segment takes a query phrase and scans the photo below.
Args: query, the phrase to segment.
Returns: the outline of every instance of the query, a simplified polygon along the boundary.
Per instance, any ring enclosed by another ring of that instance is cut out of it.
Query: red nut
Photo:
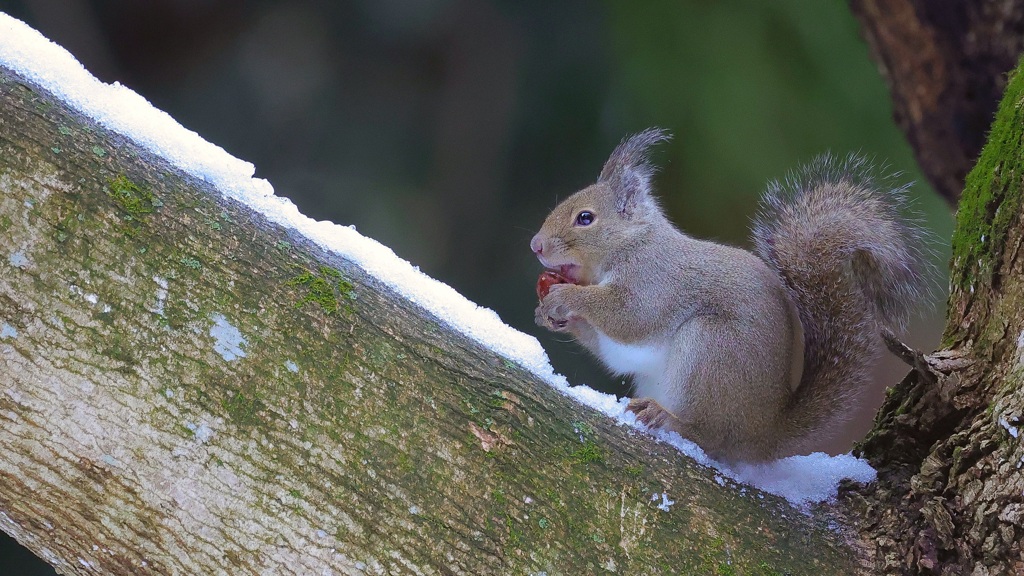
[[[556,284],[571,283],[571,281],[560,274],[550,271],[545,271],[540,274],[537,282],[536,289],[539,299],[543,300],[549,293],[551,286]]]

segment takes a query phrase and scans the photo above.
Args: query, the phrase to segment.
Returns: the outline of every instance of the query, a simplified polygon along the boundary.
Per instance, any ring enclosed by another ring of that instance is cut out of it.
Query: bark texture
[[[306,242],[81,116],[9,71],[0,73],[0,527],[65,574],[598,574],[849,574],[861,571],[854,550],[828,517],[803,515],[779,499],[728,483],[674,451],[576,404],[519,368],[446,327],[345,260]]]
[[[890,89],[895,119],[911,144],[920,167],[936,191],[954,205],[963,189],[965,176],[974,165],[1006,83],[1006,75],[1014,66],[1024,47],[1024,0],[935,1],[931,0],[850,0],[851,9],[860,21],[862,33]]]
[[[1024,448],[1020,434],[1024,424],[1024,225],[1021,221],[1021,190],[1024,185],[1024,68],[1019,67],[1012,76],[982,155],[967,180],[957,217],[948,318],[942,350],[918,359],[918,368],[890,392],[873,431],[860,448],[880,472],[879,482],[849,498],[868,518],[863,531],[866,542],[876,543],[876,569],[879,573],[1001,575],[1024,574]]]

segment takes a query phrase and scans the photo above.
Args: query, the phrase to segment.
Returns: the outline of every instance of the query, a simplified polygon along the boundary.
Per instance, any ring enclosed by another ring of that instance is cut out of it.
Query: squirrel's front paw
[[[575,317],[565,300],[565,289],[572,285],[554,285],[548,295],[541,300],[535,311],[535,320],[538,325],[553,331],[567,331],[570,321]]]
[[[535,309],[535,321],[538,326],[554,331],[564,331],[568,329],[570,317],[564,306],[551,307],[547,307],[542,304]]]

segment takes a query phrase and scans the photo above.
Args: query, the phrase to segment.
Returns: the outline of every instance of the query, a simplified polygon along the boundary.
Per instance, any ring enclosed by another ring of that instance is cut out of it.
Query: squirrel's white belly
[[[598,355],[610,369],[620,374],[632,375],[636,396],[652,398],[677,415],[686,407],[689,385],[689,377],[695,361],[694,347],[698,344],[696,333],[699,327],[696,323],[689,323],[679,328],[672,340],[662,344],[627,344],[619,342],[598,331]]]
[[[641,375],[656,378],[663,374],[666,368],[666,351],[664,346],[649,344],[629,344],[618,342],[596,329],[598,340],[598,355],[609,369],[619,374]]]

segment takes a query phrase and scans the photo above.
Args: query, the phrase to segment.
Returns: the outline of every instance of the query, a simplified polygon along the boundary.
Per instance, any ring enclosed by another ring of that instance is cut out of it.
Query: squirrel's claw
[[[546,307],[542,304],[535,309],[535,321],[538,326],[554,331],[563,331],[567,329],[569,320],[568,316],[561,310],[556,309],[563,307],[558,307],[553,309]]]

